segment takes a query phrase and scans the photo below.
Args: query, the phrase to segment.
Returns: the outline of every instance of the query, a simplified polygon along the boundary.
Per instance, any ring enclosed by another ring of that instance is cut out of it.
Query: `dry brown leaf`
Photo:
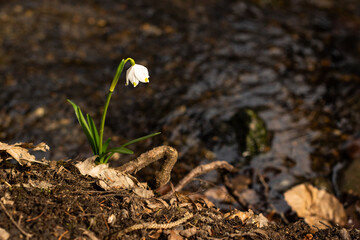
[[[5,194],[0,200],[1,201],[2,201],[4,205],[8,205],[13,206],[14,202],[11,198],[10,194],[9,192],[5,192]]]
[[[0,227],[0,240],[8,240],[10,238],[10,234],[4,229]]]
[[[343,226],[347,223],[347,217],[343,206],[333,195],[328,193],[324,190],[320,190],[316,188],[309,184],[302,184],[289,189],[284,195],[286,201],[297,214],[300,217],[304,218],[305,220],[311,227],[314,226],[321,229],[327,228],[324,224],[320,223],[321,221],[327,225],[331,225],[334,223]]]
[[[224,217],[229,219],[230,220],[236,218],[234,217],[238,217],[243,223],[249,218],[250,218],[250,216],[248,212],[244,212],[237,210],[236,209],[235,213],[226,213],[224,216]]]
[[[82,230],[84,235],[88,236],[90,239],[91,240],[99,240],[94,233],[86,229],[82,228],[79,229]]]
[[[142,210],[142,213],[146,214],[150,214],[154,212],[152,209],[144,207]]]
[[[47,189],[52,189],[54,186],[50,183],[46,181],[38,181],[30,179],[29,180],[28,182],[30,186],[34,188]]]
[[[189,238],[196,234],[197,232],[197,228],[195,227],[191,227],[193,228],[189,228],[184,230],[180,230],[179,233],[180,235],[184,237]]]
[[[111,214],[108,218],[107,220],[108,224],[113,225],[116,221],[116,216],[113,214]]]
[[[149,198],[154,196],[153,192],[147,189],[147,184],[138,182],[136,178],[130,175],[119,171],[113,168],[109,168],[109,164],[102,164],[96,165],[95,162],[96,156],[89,158],[82,162],[75,165],[79,170],[81,174],[91,176],[99,179],[98,185],[106,190],[127,189],[131,189],[138,195],[145,198]]]
[[[147,207],[154,210],[155,211],[160,210],[158,209],[169,208],[169,204],[164,201],[164,200],[157,198],[152,198],[154,199],[150,199],[145,201],[147,205]]]
[[[43,151],[45,152],[49,150],[50,149],[48,145],[43,142],[42,142],[37,145],[32,144],[34,143],[18,143],[14,144],[24,148],[31,149],[35,151]]]
[[[249,209],[248,212],[244,212],[237,210],[233,211],[235,212],[225,214],[224,217],[224,218],[233,219],[236,217],[237,217],[245,224],[254,224],[258,227],[264,227],[268,226],[269,222],[267,218],[260,213],[261,214],[257,215],[252,211],[254,210]]]
[[[167,230],[163,232],[168,235],[168,240],[181,240],[185,239],[183,237],[179,235],[179,231],[177,230]]]
[[[206,197],[214,202],[219,203],[223,202],[224,203],[228,203],[232,204],[236,202],[236,200],[230,195],[226,189],[226,187],[222,185],[223,186],[218,186],[208,189],[204,194]]]
[[[35,162],[45,164],[45,162],[37,161],[33,155],[29,153],[29,150],[38,151],[42,151],[47,152],[45,151],[49,150],[49,146],[44,143],[43,142],[39,144],[34,146],[33,143],[16,143],[12,145],[0,142],[0,154],[3,152],[7,153],[10,157],[9,157],[3,160],[7,160],[10,159],[11,157],[16,160],[20,165],[23,165],[26,161],[29,162]]]
[[[249,208],[249,212],[252,215],[250,219],[246,220],[245,224],[255,224],[255,225],[260,228],[269,226],[269,222],[267,218],[261,213],[258,215],[254,214],[252,210],[250,209]]]
[[[162,229],[158,229],[160,230],[157,230],[152,233],[147,236],[152,239],[156,239],[160,238],[163,230]]]
[[[205,204],[206,207],[209,208],[215,207],[215,204],[208,199],[204,194],[196,193],[189,195],[190,199],[192,199],[195,203],[197,207],[198,210],[201,210]]]

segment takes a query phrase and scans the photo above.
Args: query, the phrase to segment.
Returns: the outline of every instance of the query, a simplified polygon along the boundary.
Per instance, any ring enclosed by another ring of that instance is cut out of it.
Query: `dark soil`
[[[11,235],[11,239],[24,239],[24,233],[31,234],[31,239],[186,239],[326,239],[360,239],[359,231],[355,229],[349,230],[337,227],[312,233],[310,227],[302,221],[286,225],[271,223],[268,227],[258,228],[256,221],[252,224],[244,223],[237,217],[230,219],[225,217],[226,213],[219,210],[203,199],[193,200],[184,194],[179,194],[168,200],[159,200],[161,198],[143,199],[128,190],[110,191],[104,191],[98,188],[95,179],[81,175],[72,162],[52,162],[49,166],[38,164],[27,167],[16,165],[3,161],[0,167],[1,184],[0,197],[4,203],[0,212],[0,227],[5,229]],[[168,229],[153,229],[149,226],[130,232],[121,236],[118,234],[123,230],[134,225],[149,223],[175,225]],[[190,213],[194,216],[183,222],[177,222]],[[43,185],[49,183],[50,187]]]

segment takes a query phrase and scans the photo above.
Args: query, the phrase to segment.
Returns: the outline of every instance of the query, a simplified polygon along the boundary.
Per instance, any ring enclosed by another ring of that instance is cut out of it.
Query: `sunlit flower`
[[[135,88],[139,83],[139,82],[148,83],[149,81],[149,76],[148,69],[142,65],[136,64],[134,65],[133,65],[127,70],[126,75],[126,85],[128,85],[130,81]]]

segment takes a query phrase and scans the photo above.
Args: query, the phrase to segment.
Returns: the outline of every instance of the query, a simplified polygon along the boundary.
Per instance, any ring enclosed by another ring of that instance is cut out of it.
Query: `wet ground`
[[[91,151],[66,99],[71,99],[98,120],[115,69],[122,58],[131,57],[150,69],[150,85],[139,86],[135,89],[119,84],[111,101],[104,136],[114,136],[113,140],[120,143],[153,132],[162,131],[162,135],[133,147],[137,154],[156,146],[166,144],[176,148],[181,154],[172,177],[175,183],[197,165],[217,159],[226,160],[240,168],[239,174],[249,179],[253,193],[250,205],[257,210],[267,212],[274,210],[280,214],[289,210],[281,194],[294,184],[306,181],[335,192],[339,198],[343,192],[340,169],[359,160],[357,140],[360,132],[360,86],[359,72],[360,4],[356,1],[226,1],[164,1],[153,3],[146,1],[86,1],[74,4],[69,1],[53,1],[49,2],[27,1],[1,2],[0,15],[0,104],[0,138],[2,142],[28,141],[37,143],[44,141],[52,147],[46,158],[56,160],[90,156]],[[266,125],[266,133],[254,135],[261,136],[255,151],[245,139],[250,128],[242,124],[247,109],[255,114],[259,126]],[[216,182],[221,178],[214,173],[204,178]],[[112,164],[118,165],[130,157],[122,156]]]

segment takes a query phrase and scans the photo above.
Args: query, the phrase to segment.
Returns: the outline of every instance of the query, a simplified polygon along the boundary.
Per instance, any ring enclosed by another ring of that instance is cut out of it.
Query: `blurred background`
[[[66,1],[43,1],[15,0],[0,2],[0,141],[8,143],[23,142],[45,142],[52,148],[45,158],[54,160],[81,159],[91,156],[91,150],[67,99],[73,100],[99,124],[106,93],[121,59],[129,57],[149,68],[150,84],[142,84],[135,88],[125,86],[125,73],[121,78],[111,101],[106,121],[105,138],[112,136],[114,146],[153,132],[162,131],[161,135],[130,147],[138,154],[160,145],[171,145],[179,151],[180,156],[171,180],[176,183],[195,166],[217,160],[226,160],[241,169],[233,181],[246,190],[243,196],[248,205],[258,209],[285,212],[287,208],[281,193],[298,183],[308,181],[335,194],[345,201],[359,197],[360,140],[360,2],[356,0],[292,0],[282,1],[252,0],[238,1],[202,0],[114,1],[110,0]],[[112,163],[116,166],[137,156],[116,156]],[[221,181],[219,174],[211,173],[203,178],[214,183]],[[201,181],[195,189],[203,187]]]

